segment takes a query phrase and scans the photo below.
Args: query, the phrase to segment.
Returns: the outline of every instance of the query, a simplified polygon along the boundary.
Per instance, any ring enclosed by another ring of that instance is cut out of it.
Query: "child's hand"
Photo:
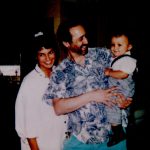
[[[112,69],[111,68],[107,68],[104,70],[104,74],[107,76],[109,76],[110,72]]]

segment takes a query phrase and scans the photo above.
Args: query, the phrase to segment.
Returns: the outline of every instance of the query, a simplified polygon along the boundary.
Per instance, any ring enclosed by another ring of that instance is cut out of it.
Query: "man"
[[[106,48],[96,48],[88,49],[88,40],[86,36],[86,32],[83,26],[79,22],[73,21],[68,21],[60,25],[57,32],[57,36],[60,46],[63,46],[66,57],[60,64],[53,73],[49,86],[43,98],[48,104],[53,104],[57,115],[68,114],[68,129],[71,133],[71,137],[64,145],[64,150],[79,150],[98,149],[102,150],[106,149],[110,149],[114,150],[119,149],[126,150],[126,145],[124,141],[120,144],[114,146],[110,148],[107,147],[108,135],[110,128],[110,124],[108,123],[105,108],[106,105],[111,106],[112,104],[110,100],[112,96],[116,95],[118,98],[118,103],[125,107],[124,102],[124,97],[120,94],[114,93],[115,87],[107,89],[107,80],[104,75],[104,67],[106,67],[110,57],[107,52]]]

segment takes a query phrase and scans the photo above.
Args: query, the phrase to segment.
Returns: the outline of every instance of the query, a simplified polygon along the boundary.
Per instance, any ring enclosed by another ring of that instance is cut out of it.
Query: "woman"
[[[56,64],[56,45],[54,41],[49,37],[43,34],[43,32],[38,32],[40,33],[36,34],[33,40],[33,49],[36,53],[36,57],[37,63],[34,69],[29,73],[25,76],[23,80],[17,96],[15,107],[15,123],[16,123],[15,127],[18,134],[21,140],[21,150],[60,150],[63,141],[65,136],[65,116],[56,116],[54,112],[53,108],[46,104],[42,99],[43,94],[47,87],[49,82],[50,77],[54,68],[54,64]]]

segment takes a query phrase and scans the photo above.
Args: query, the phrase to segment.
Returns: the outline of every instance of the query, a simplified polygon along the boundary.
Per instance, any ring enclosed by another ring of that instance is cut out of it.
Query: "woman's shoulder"
[[[34,69],[31,71],[26,75],[24,77],[22,81],[22,84],[27,85],[32,84],[37,78],[37,74],[35,70]]]

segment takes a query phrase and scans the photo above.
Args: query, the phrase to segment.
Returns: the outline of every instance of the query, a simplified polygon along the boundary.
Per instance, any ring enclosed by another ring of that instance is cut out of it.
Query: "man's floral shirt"
[[[104,75],[104,68],[108,66],[109,66],[111,56],[110,55],[109,51],[105,48],[89,48],[88,54],[86,54],[85,59],[85,65],[81,66],[72,61],[68,59],[63,60],[56,68],[53,73],[49,83],[48,88],[44,95],[43,100],[44,100],[50,105],[52,104],[52,100],[58,98],[67,98],[81,95],[81,94],[85,93],[94,89],[104,89],[108,87],[108,81],[106,77]],[[107,120],[107,117],[104,104],[92,102],[87,104],[79,109],[70,113],[68,113],[68,130],[74,135],[81,141],[85,143],[101,143],[106,141],[108,137],[108,133],[110,129],[110,125]]]

